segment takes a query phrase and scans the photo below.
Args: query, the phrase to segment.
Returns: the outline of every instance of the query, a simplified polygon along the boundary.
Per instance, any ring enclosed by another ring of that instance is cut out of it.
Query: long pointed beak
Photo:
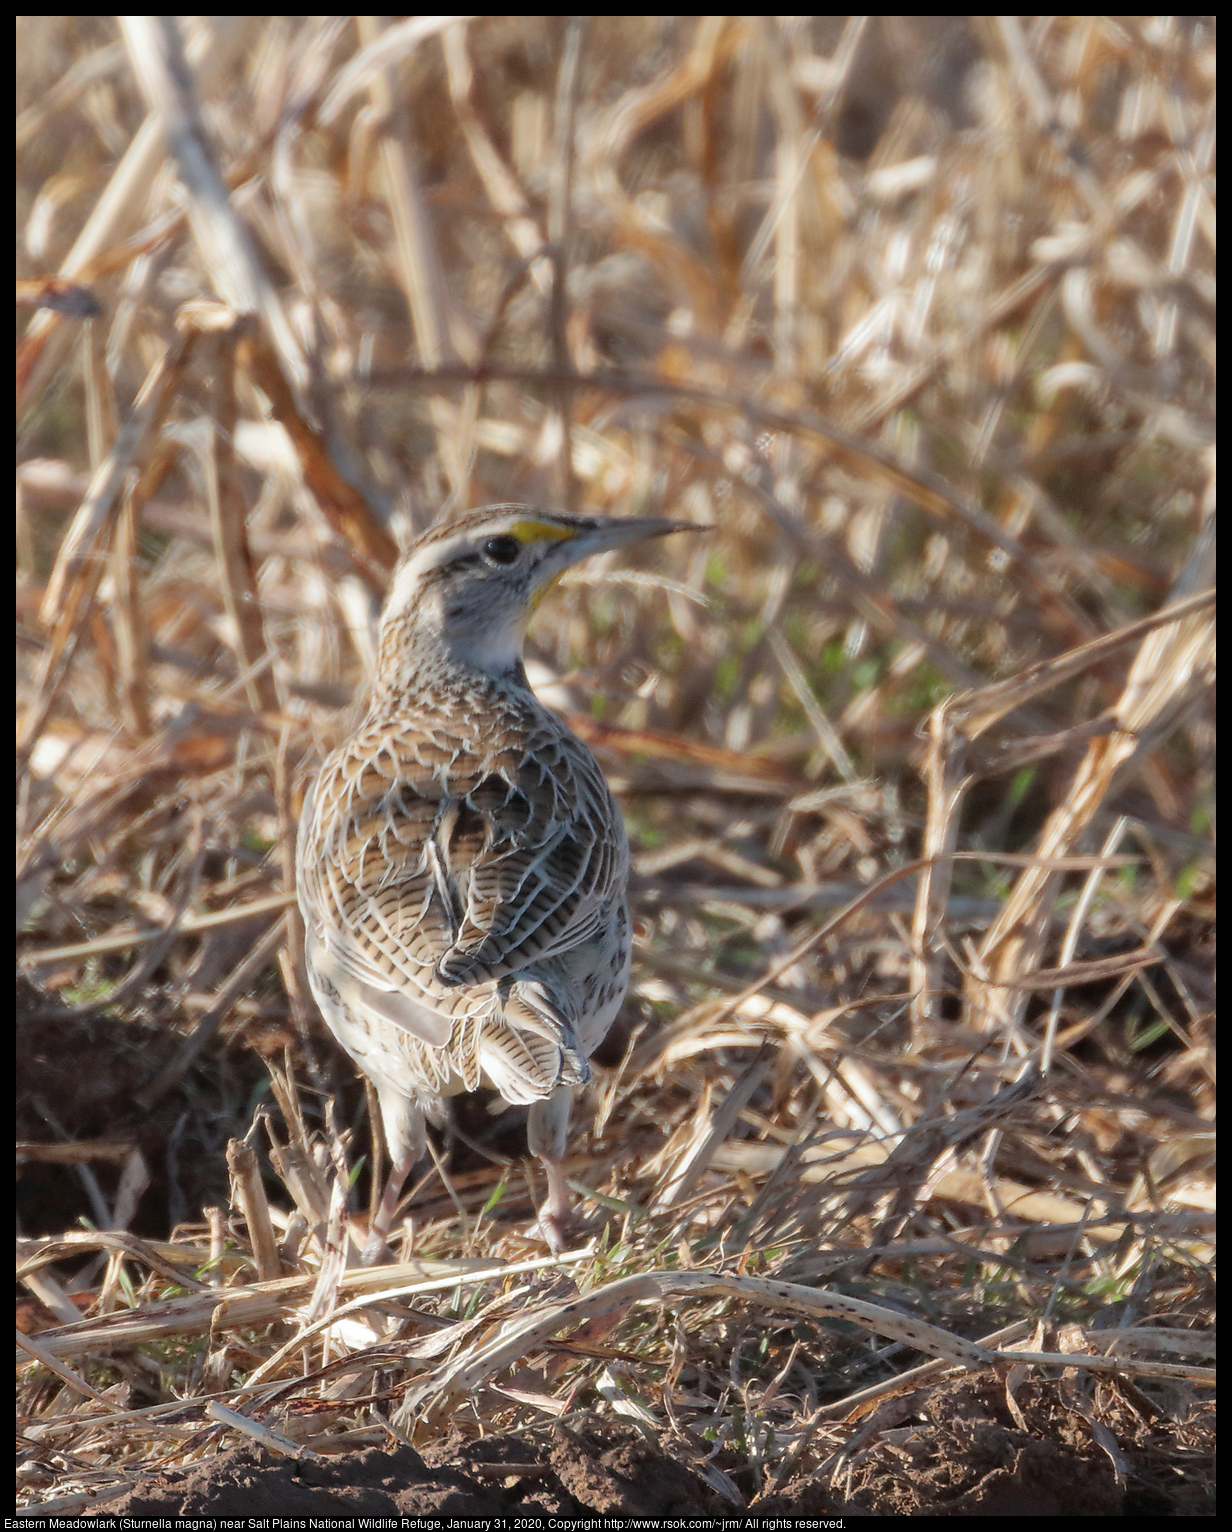
[[[709,525],[650,517],[595,517],[593,526],[588,526],[560,545],[567,564],[640,540],[684,531],[701,532],[713,530]]]

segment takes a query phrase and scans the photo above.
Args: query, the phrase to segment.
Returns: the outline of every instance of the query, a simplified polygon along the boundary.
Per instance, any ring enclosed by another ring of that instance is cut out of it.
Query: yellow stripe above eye
[[[569,539],[574,535],[572,530],[551,524],[533,520],[526,520],[515,523],[508,529],[510,534],[517,538],[522,543],[527,545],[550,540],[557,541]]]

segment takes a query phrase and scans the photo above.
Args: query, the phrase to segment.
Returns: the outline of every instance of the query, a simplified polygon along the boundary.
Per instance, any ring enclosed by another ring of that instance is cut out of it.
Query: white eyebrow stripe
[[[452,560],[468,546],[469,538],[464,534],[443,539],[428,544],[403,566],[403,573],[419,576]]]
[[[476,529],[472,528],[465,532],[430,543],[397,569],[390,597],[402,601],[427,573],[452,561],[464,553],[477,550]],[[528,519],[527,511],[519,506],[518,513],[510,515],[498,522],[494,521],[483,528],[483,539],[511,531],[514,526]]]
[[[469,548],[470,538],[466,533],[447,538],[429,544],[397,568],[387,603],[390,608],[402,607],[428,573],[452,561]]]

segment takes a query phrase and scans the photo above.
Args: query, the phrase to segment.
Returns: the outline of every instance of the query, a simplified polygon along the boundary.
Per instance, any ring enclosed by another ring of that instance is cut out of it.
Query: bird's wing
[[[418,739],[414,751],[387,740],[376,750],[362,736],[328,761],[305,809],[299,863],[300,897],[306,920],[335,963],[353,979],[375,991],[408,993],[442,1017],[453,1017],[463,991],[590,938],[625,881],[627,851],[623,830],[602,773],[588,751],[551,721],[513,751],[452,754],[444,773]],[[392,1014],[389,1018],[429,1042],[425,1027]]]
[[[440,840],[443,885],[456,892],[458,923],[448,950],[438,956],[436,974],[450,988],[500,976],[533,961],[569,950],[593,936],[623,888],[627,870],[627,846],[620,818],[601,770],[587,749],[552,722],[528,738],[514,770],[487,774],[467,795],[454,822],[442,822]]]
[[[434,951],[450,937],[423,854],[445,794],[425,772],[417,780],[398,755],[373,755],[363,737],[331,756],[305,799],[297,851],[297,892],[307,931],[306,956],[316,974],[355,1001],[428,1044],[444,1045],[452,1034],[453,1006],[440,1011],[432,1004]]]

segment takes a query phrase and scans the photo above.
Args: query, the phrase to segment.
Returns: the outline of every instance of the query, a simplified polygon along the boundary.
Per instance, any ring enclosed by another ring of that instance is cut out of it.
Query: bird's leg
[[[539,1213],[540,1226],[553,1254],[559,1254],[568,1247],[569,1239],[577,1224],[577,1215],[572,1205],[561,1162],[541,1156],[548,1183],[548,1196]]]
[[[562,1166],[572,1099],[572,1089],[563,1085],[546,1098],[536,1102],[531,1106],[528,1118],[528,1145],[543,1167],[547,1178],[549,1195],[540,1210],[539,1221],[544,1235],[554,1254],[564,1250],[576,1220]]]
[[[426,1143],[426,1129],[423,1111],[398,1093],[379,1091],[382,1125],[391,1162],[389,1174],[361,1256],[361,1265],[371,1266],[392,1260],[388,1236],[398,1201],[411,1170],[423,1153]]]
[[[393,1162],[375,1215],[371,1222],[368,1237],[361,1255],[361,1265],[366,1266],[378,1265],[393,1259],[388,1242],[388,1234],[397,1203],[414,1162],[409,1149]]]

